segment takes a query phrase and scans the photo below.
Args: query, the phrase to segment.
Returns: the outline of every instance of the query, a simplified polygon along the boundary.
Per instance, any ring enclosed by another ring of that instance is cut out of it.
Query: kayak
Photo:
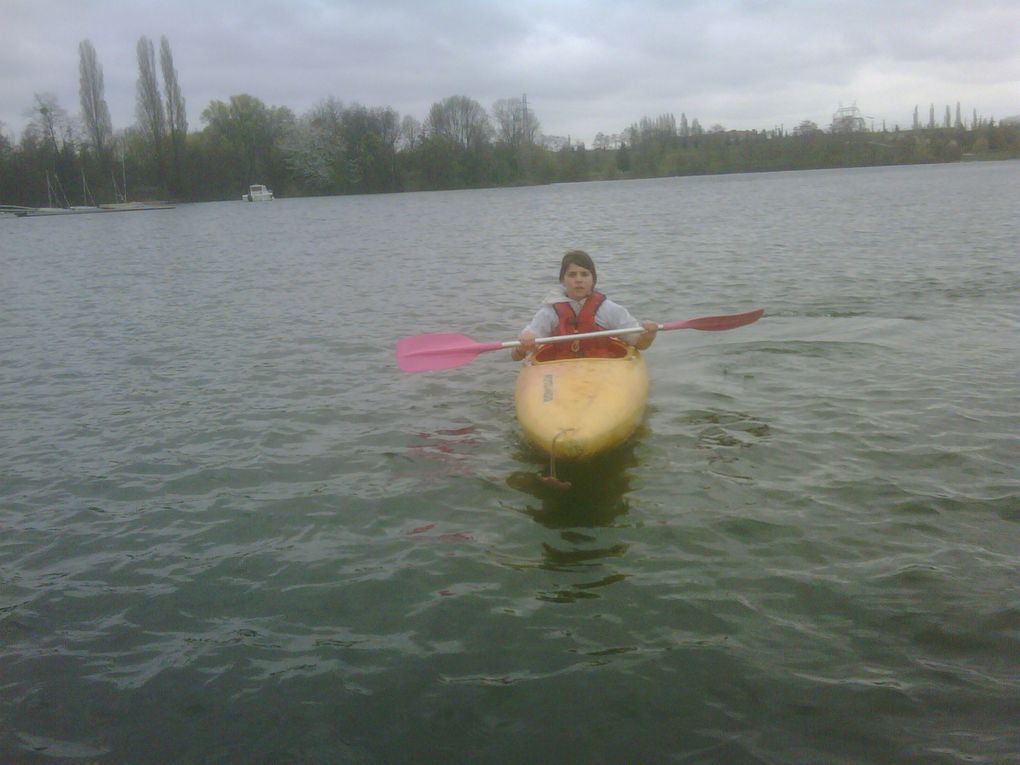
[[[543,360],[543,351],[552,346],[543,346],[523,363],[516,385],[515,398],[517,418],[528,441],[554,458],[569,461],[586,460],[622,444],[633,434],[643,418],[649,386],[647,367],[640,353],[631,346],[614,339],[612,343],[617,357]]]

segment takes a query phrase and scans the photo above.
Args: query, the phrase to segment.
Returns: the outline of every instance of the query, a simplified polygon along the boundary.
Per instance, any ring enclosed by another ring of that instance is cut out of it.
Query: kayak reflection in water
[[[615,526],[620,517],[627,514],[630,508],[628,497],[632,489],[631,484],[634,469],[639,466],[634,443],[629,443],[585,462],[560,465],[560,478],[572,485],[569,490],[561,490],[548,484],[541,476],[530,470],[515,471],[506,478],[506,484],[511,488],[535,498],[539,503],[529,503],[519,510],[547,528],[606,527]],[[516,457],[521,462],[541,462],[541,456],[531,448],[523,448]]]
[[[535,338],[569,335],[596,331],[642,327],[646,330],[640,334],[633,333],[622,335],[622,339],[639,350],[649,348],[656,336],[658,324],[651,321],[638,322],[626,308],[610,300],[594,289],[597,281],[595,263],[585,251],[571,250],[564,255],[561,262],[559,284],[545,298],[542,305],[526,328],[519,335],[520,345],[511,350],[514,360],[521,360],[536,350]],[[611,356],[611,340],[607,338],[592,338],[571,343],[563,342],[548,346],[543,359]]]

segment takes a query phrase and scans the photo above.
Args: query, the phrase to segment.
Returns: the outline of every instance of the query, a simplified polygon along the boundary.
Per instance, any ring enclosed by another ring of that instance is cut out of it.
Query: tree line
[[[916,108],[913,128],[875,131],[836,123],[826,132],[807,120],[789,132],[784,129],[733,131],[716,124],[707,130],[684,114],[642,118],[617,136],[598,135],[591,149],[567,140],[554,147],[543,141],[540,122],[524,97],[501,98],[488,110],[472,98],[458,94],[434,103],[422,122],[387,107],[368,107],[327,97],[301,116],[245,93],[210,102],[201,113],[202,129],[189,131],[184,97],[168,40],[161,37],[158,61],[154,44],[143,35],[137,43],[138,74],[135,125],[115,133],[104,94],[103,70],[89,40],[79,43],[80,116],[75,120],[51,95],[36,93],[29,122],[17,143],[0,133],[0,203],[36,206],[52,204],[55,193],[71,204],[160,199],[183,201],[238,199],[251,183],[266,183],[280,196],[325,195],[487,187],[571,181],[953,161],[972,158],[1020,158],[1020,126],[975,118],[966,128],[958,107],[954,122],[947,107],[943,126],[936,126],[932,107],[928,126],[921,127]]]

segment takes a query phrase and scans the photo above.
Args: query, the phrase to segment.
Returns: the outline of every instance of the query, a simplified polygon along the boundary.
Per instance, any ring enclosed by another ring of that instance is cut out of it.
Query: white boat
[[[272,190],[261,184],[254,184],[249,186],[249,192],[242,195],[242,200],[251,202],[266,201],[270,201],[274,199]]]

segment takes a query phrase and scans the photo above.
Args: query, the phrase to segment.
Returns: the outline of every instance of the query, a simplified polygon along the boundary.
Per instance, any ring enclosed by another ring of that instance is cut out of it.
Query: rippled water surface
[[[1020,162],[673,179],[504,190],[181,206],[171,211],[0,221],[0,762],[123,763],[428,763],[432,762],[1019,763],[1020,677]],[[559,493],[536,480],[544,461],[523,443],[512,414],[513,362],[496,352],[440,374],[400,375],[392,351],[400,336],[446,330],[486,341],[513,339],[555,277],[560,253],[573,246],[592,252],[602,289],[641,317],[665,321],[765,307],[764,320],[726,333],[663,332],[647,355],[653,386],[645,426],[624,449],[569,472],[575,488]]]

